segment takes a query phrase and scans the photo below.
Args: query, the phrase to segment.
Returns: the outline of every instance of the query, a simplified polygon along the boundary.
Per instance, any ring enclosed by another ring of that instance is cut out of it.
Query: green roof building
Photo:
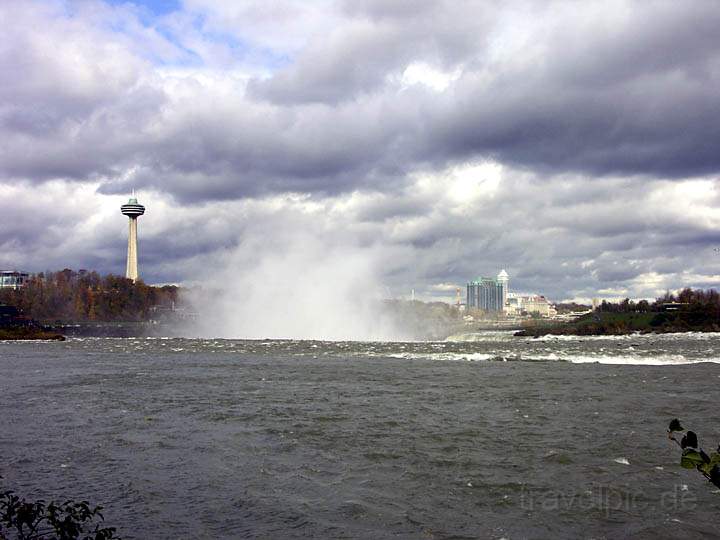
[[[480,277],[467,283],[467,297],[466,304],[468,309],[477,309],[490,312],[503,312],[507,298],[509,277],[506,271],[502,270],[496,278]]]

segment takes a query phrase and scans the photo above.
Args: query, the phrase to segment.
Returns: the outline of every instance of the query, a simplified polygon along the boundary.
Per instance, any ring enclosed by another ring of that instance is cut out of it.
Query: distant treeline
[[[652,302],[644,300],[637,302],[627,299],[617,303],[602,302],[596,311],[589,313],[570,323],[545,325],[541,327],[526,329],[517,333],[518,336],[538,336],[548,334],[575,335],[611,335],[653,332],[657,333],[697,331],[708,332],[720,332],[720,294],[714,290],[695,290],[687,288],[676,295],[668,293]]]
[[[590,310],[591,306],[590,305],[575,303],[577,302],[567,302],[563,303],[558,303],[554,304],[556,310],[558,314],[574,313],[584,311]]]
[[[171,307],[178,297],[178,286],[152,287],[140,281],[136,283],[124,277],[113,275],[100,276],[97,272],[82,270],[78,272],[68,269],[57,272],[47,272],[34,275],[28,280],[26,286],[16,290],[10,289],[0,289],[0,303],[16,306],[27,316],[37,320],[50,321],[75,321],[79,322],[92,321],[106,322],[121,321],[141,321],[149,319],[156,306]]]
[[[645,300],[637,302],[627,299],[617,303],[611,303],[603,302],[598,308],[598,312],[613,314],[653,314],[648,321],[651,328],[657,331],[684,331],[688,330],[709,331],[720,331],[720,295],[715,289],[705,290],[686,288],[675,295],[668,292],[651,303]]]
[[[705,290],[686,288],[675,295],[668,292],[651,303],[646,300],[635,302],[627,298],[617,303],[612,303],[604,301],[599,305],[597,311],[612,313],[637,313],[660,312],[665,310],[669,304],[678,304],[677,308],[685,311],[692,310],[699,310],[707,312],[713,312],[720,316],[720,293],[713,289]]]

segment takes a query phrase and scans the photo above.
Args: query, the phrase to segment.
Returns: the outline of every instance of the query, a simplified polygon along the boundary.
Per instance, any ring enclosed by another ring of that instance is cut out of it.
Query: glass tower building
[[[507,297],[509,277],[504,269],[496,278],[480,277],[472,281],[467,284],[467,300],[466,304],[468,309],[477,309],[485,311],[499,312],[503,312]]]

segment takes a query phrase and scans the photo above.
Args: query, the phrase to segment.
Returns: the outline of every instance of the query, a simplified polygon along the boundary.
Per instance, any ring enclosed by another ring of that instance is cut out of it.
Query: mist
[[[380,245],[363,246],[334,243],[319,234],[287,230],[278,234],[275,230],[271,239],[264,236],[247,239],[228,251],[205,272],[202,285],[190,291],[188,300],[199,316],[189,334],[208,338],[342,340],[383,341],[408,339],[408,334],[394,315],[383,307],[384,287],[381,279],[392,256],[389,249]]]

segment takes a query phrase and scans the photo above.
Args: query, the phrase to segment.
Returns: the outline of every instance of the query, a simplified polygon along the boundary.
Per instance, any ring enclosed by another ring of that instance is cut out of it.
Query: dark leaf
[[[699,468],[704,474],[710,475],[713,469],[719,465],[720,465],[720,454],[716,453],[712,453],[711,456],[707,456],[701,449],[700,454],[704,461],[704,462]]]
[[[681,467],[688,469],[693,469],[698,466],[703,464],[702,458],[698,452],[693,449],[688,448],[683,451],[681,459]]]
[[[720,468],[716,464],[711,470],[709,474],[710,478],[710,480],[713,484],[719,488],[720,488]]]
[[[697,448],[698,442],[696,434],[692,431],[688,431],[683,437],[681,441],[681,446],[684,450],[684,448]]]

